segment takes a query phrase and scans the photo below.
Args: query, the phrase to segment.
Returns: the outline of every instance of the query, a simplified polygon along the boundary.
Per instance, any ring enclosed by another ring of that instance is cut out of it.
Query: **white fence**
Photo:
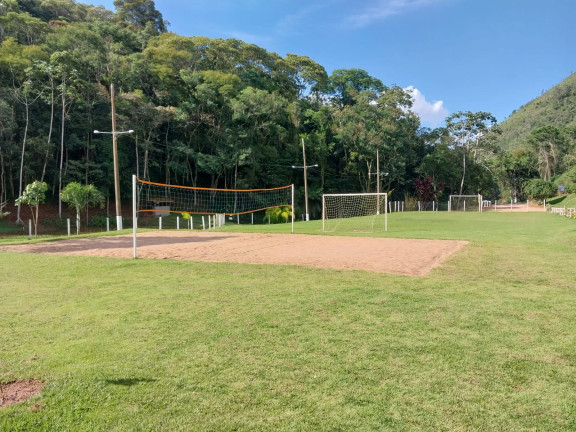
[[[570,218],[574,218],[576,215],[576,208],[557,207],[553,207],[551,206],[548,211],[552,214],[556,214],[562,216],[564,216]]]

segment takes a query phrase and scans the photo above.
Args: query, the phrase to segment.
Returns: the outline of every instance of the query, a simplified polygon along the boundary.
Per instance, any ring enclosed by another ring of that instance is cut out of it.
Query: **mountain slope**
[[[526,139],[531,130],[538,127],[546,125],[554,125],[559,127],[563,127],[567,125],[576,125],[576,73],[571,75],[563,81],[542,95],[523,106],[515,112],[501,124],[502,133],[498,140],[504,150],[509,150],[525,146]]]

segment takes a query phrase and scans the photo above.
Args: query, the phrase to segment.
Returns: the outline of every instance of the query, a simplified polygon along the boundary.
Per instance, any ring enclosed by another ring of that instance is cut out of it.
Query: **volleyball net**
[[[226,189],[206,188],[172,185],[150,182],[135,178],[137,209],[138,213],[150,212],[155,213],[185,213],[207,215],[217,214],[222,215],[236,215],[256,212],[276,207],[292,206],[292,185],[267,189]]]
[[[136,235],[138,223],[138,216],[146,214],[160,217],[172,214],[217,216],[222,219],[226,216],[240,215],[259,212],[278,207],[291,207],[291,231],[294,232],[294,190],[293,185],[264,189],[228,189],[208,188],[173,185],[152,182],[139,179],[133,175],[133,221],[134,255],[136,259]]]

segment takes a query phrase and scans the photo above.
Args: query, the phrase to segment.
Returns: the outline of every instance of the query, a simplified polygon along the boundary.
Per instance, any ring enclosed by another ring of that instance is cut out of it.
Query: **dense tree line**
[[[184,185],[229,188],[263,188],[295,183],[301,196],[302,172],[291,168],[302,163],[301,139],[305,140],[308,161],[319,166],[307,172],[312,216],[318,214],[321,193],[375,191],[377,184],[399,201],[406,194],[418,194],[414,180],[426,178],[432,188],[442,183],[444,193],[481,193],[492,198],[508,187],[520,193],[523,180],[540,176],[547,181],[573,162],[574,131],[536,131],[524,150],[505,155],[498,147],[495,120],[489,113],[458,112],[447,119],[446,127],[434,130],[423,129],[417,116],[412,113],[410,95],[397,86],[387,86],[361,69],[340,69],[329,75],[321,65],[305,56],[290,53],[284,57],[239,40],[181,36],[167,31],[168,25],[151,0],[115,0],[116,12],[70,0],[2,0],[0,7],[0,203],[20,197],[26,185],[36,180],[49,184],[48,195],[57,201],[64,186],[72,182],[95,185],[106,197],[113,194],[112,140],[109,135],[94,135],[93,130],[110,131],[110,87],[114,83],[118,130],[134,129],[134,134],[118,136],[122,196],[129,197],[131,173],[145,180]],[[377,161],[382,175],[375,179]]]

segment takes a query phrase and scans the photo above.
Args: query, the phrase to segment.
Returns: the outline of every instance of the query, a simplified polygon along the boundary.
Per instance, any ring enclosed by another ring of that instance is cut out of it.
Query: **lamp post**
[[[105,132],[97,130],[94,130],[94,134],[108,134],[112,135],[113,141],[113,154],[114,176],[115,196],[116,218],[116,222],[117,230],[122,230],[123,228],[122,224],[121,205],[120,193],[119,174],[118,160],[117,141],[117,135],[130,134],[134,132],[132,129],[127,131],[117,131]],[[113,129],[115,129],[115,121],[113,121]]]
[[[306,166],[306,158],[304,138],[302,138],[303,156],[303,161],[304,165],[302,166],[292,166],[293,169],[303,169],[304,175],[305,200],[305,221],[309,221],[308,197],[307,182],[307,169],[309,168],[318,167],[318,164]]]

